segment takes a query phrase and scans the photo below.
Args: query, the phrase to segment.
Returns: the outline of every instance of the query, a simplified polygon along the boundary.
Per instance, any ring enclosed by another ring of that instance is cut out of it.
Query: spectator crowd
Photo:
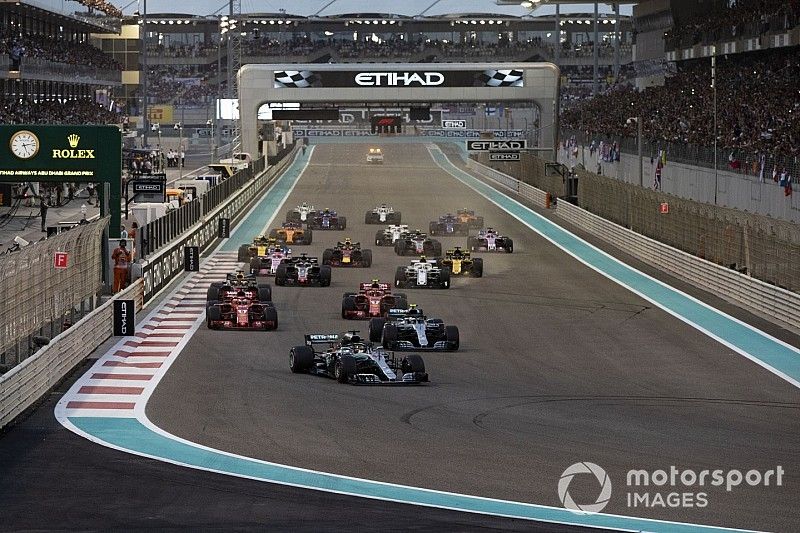
[[[797,47],[718,57],[716,73],[717,87],[716,119],[718,126],[717,141],[720,148],[745,150],[751,152],[768,152],[773,155],[800,155],[800,93],[797,80],[800,69],[800,55]],[[679,63],[677,74],[667,79],[665,85],[638,92],[632,88],[618,87],[596,98],[585,100],[564,110],[561,117],[561,127],[607,137],[636,137],[636,124],[628,118],[643,117],[643,134],[650,140],[705,146],[714,146],[714,92],[711,86],[710,62],[707,58]]]
[[[121,65],[110,56],[87,42],[70,41],[65,39],[58,39],[43,35],[15,35],[6,29],[0,36],[0,55],[7,55],[18,54],[23,58],[31,58],[103,70],[121,70]]]
[[[63,102],[53,101],[43,101],[35,102],[31,100],[0,99],[0,124],[70,124],[74,125],[93,124],[116,124],[121,122],[121,115],[117,110],[111,111],[89,99],[71,100]]]

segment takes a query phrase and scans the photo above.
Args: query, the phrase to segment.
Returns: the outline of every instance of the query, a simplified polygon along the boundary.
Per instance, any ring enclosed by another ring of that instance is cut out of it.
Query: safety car
[[[384,160],[384,155],[383,157],[382,149],[377,147],[370,147],[367,154],[366,159],[367,163],[372,163],[383,164]]]

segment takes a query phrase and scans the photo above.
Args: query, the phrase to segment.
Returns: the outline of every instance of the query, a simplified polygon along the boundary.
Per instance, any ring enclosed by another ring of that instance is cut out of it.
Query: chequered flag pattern
[[[482,79],[486,86],[495,87],[523,87],[523,71],[514,69],[498,70],[490,69],[484,71],[481,76]]]
[[[319,86],[319,79],[313,72],[306,70],[302,71],[289,70],[285,71],[275,71],[274,76],[274,88],[303,88]]]

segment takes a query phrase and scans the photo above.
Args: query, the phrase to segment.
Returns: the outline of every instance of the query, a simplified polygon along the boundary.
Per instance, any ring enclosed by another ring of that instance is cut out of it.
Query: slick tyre
[[[389,349],[393,348],[397,340],[398,336],[398,331],[396,325],[390,323],[385,325],[383,329],[382,336],[382,344],[385,348]]]
[[[271,286],[268,284],[258,284],[258,300],[262,302],[272,302],[272,295]]]
[[[306,373],[313,367],[314,361],[314,352],[309,346],[296,346],[290,350],[289,360],[290,368],[293,373]]]
[[[457,326],[449,325],[451,326],[445,326],[445,334],[446,340],[448,344],[448,350],[455,351],[459,349],[460,342],[459,335],[459,331]]]
[[[386,319],[382,318],[371,318],[369,325],[369,336],[370,342],[381,342],[384,326],[386,323]]]
[[[238,252],[237,258],[238,262],[247,263],[250,259],[249,244],[244,244],[239,247]]]
[[[356,362],[354,357],[350,355],[342,355],[339,361],[334,365],[334,375],[337,381],[344,384],[349,382],[349,378],[357,373]]]

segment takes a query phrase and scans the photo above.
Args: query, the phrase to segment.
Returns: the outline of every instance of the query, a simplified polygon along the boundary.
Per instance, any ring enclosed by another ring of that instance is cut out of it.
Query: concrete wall
[[[800,191],[796,190],[791,196],[785,196],[784,189],[774,182],[771,175],[765,177],[765,183],[759,183],[757,176],[736,173],[725,170],[718,170],[716,181],[714,169],[672,162],[668,161],[662,172],[662,191],[683,198],[718,206],[731,208],[793,222],[800,222]],[[602,175],[612,177],[628,183],[639,184],[638,156],[622,153],[618,163],[600,162]],[[560,150],[558,160],[570,167],[582,163],[588,171],[596,171],[598,163],[596,150],[592,156],[587,148],[579,149],[578,157],[572,157],[566,150]],[[643,158],[643,187],[653,188],[656,164],[652,163],[648,153]],[[727,168],[727,161],[719,161],[719,169]],[[716,205],[715,202],[715,180],[716,182]]]
[[[602,176],[578,167],[578,202],[580,207],[641,234],[710,261],[748,274],[758,279],[796,292],[800,292],[800,226],[794,223],[733,208],[717,206],[638,186],[638,176],[635,184],[614,177]],[[489,162],[486,154],[471,155],[480,162],[560,197],[564,192],[562,176],[548,169],[546,161],[529,154],[523,154],[521,162]],[[683,182],[688,187],[692,178],[688,170],[684,170]],[[699,193],[712,194],[705,186],[695,185]],[[668,213],[662,213],[660,207],[662,203],[668,204]],[[765,188],[779,188],[771,183],[760,185]],[[645,168],[646,173],[650,163],[647,158]]]

